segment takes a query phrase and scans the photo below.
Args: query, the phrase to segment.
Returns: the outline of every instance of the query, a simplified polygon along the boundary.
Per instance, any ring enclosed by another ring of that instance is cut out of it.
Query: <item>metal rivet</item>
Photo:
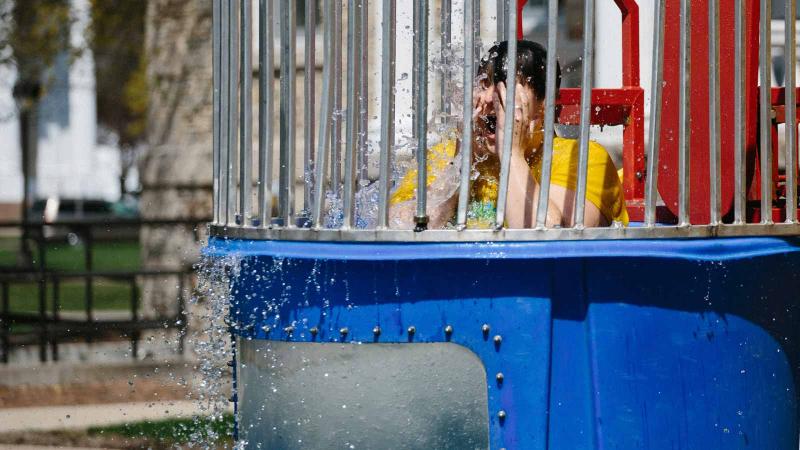
[[[228,367],[233,367],[235,366],[235,362],[232,360],[227,362]]]
[[[347,336],[349,332],[349,329],[346,327],[341,327],[339,331],[341,336],[343,337],[343,338]]]
[[[493,339],[494,344],[499,346],[502,342],[502,337],[499,335],[495,335]]]
[[[262,331],[266,334],[269,334],[271,331],[271,327],[267,325],[261,327]]]
[[[380,336],[381,332],[381,330],[380,326],[375,326],[372,331],[375,337]]]
[[[481,328],[482,332],[485,336],[488,335],[488,334],[490,330],[490,326],[487,324],[483,324]]]
[[[312,336],[316,336],[318,334],[319,330],[317,327],[313,327],[309,330]]]
[[[502,384],[504,380],[504,376],[502,372],[500,372],[496,374],[496,380],[498,384]]]
[[[413,326],[409,326],[407,330],[409,335],[411,335],[415,334],[416,330],[415,326],[411,325]]]
[[[294,331],[294,327],[292,326],[288,326],[284,328],[284,331],[287,335],[291,335]]]
[[[636,178],[640,180],[643,178],[643,172],[641,171],[637,171],[635,174]]]
[[[448,336],[452,334],[454,329],[453,328],[451,325],[447,325],[444,330],[446,335],[448,335]]]
[[[505,411],[504,410],[500,410],[498,413],[498,419],[501,421],[505,420],[507,415]]]

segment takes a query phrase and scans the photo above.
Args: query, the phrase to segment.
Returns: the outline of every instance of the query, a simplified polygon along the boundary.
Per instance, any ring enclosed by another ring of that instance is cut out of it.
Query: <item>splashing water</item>
[[[197,286],[195,294],[191,298],[188,311],[193,330],[187,340],[196,355],[199,380],[191,396],[197,403],[202,415],[212,420],[203,422],[196,419],[199,429],[190,436],[189,447],[206,449],[219,448],[215,442],[225,437],[221,435],[213,423],[225,420],[229,410],[229,398],[231,394],[231,370],[228,365],[232,352],[230,329],[225,321],[229,314],[231,290],[231,280],[239,275],[240,259],[234,256],[218,257],[204,256],[196,266],[197,278]],[[243,443],[238,442],[236,448],[242,447]]]

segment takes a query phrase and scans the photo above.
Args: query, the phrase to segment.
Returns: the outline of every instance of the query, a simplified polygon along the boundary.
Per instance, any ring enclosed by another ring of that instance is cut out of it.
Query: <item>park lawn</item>
[[[92,285],[94,310],[130,310],[131,285],[127,283],[102,279],[94,279]],[[10,308],[12,312],[39,312],[39,288],[38,283],[24,282],[26,283],[11,284],[9,290]],[[82,279],[77,281],[61,281],[59,288],[60,311],[85,311],[85,283]],[[48,282],[46,300],[46,311],[52,311],[53,305],[53,284]]]
[[[139,243],[135,241],[114,241],[104,242],[95,242],[93,249],[92,262],[94,271],[113,271],[136,270],[141,269],[140,248]],[[50,270],[69,271],[83,271],[85,267],[84,244],[72,245],[60,243],[48,243],[45,254],[46,266]],[[0,238],[0,267],[15,267],[17,263],[17,254],[19,247],[19,238]],[[36,251],[35,246],[31,250]]]
[[[230,440],[233,434],[234,422],[232,414],[225,414],[221,420],[214,420],[204,417],[200,417],[180,419],[169,419],[157,421],[145,421],[112,426],[90,428],[86,431],[90,435],[115,435],[127,438],[144,439],[149,442],[175,445],[192,443],[192,439],[203,439],[199,442],[194,442],[195,445]],[[216,435],[216,439],[210,440],[208,435]]]
[[[134,271],[141,268],[140,251],[139,243],[135,241],[109,242],[101,242],[94,243],[92,263],[94,271]],[[92,282],[94,310],[128,310],[130,306],[131,288],[130,283],[100,278],[95,278]],[[83,243],[72,247],[66,243],[48,243],[45,256],[46,266],[49,270],[68,273],[85,271]],[[39,312],[39,288],[36,282],[24,281],[9,283],[10,308],[12,312]],[[83,311],[85,307],[85,283],[83,279],[66,279],[61,281],[59,291],[61,311]],[[0,238],[0,271],[4,267],[16,267],[19,238]],[[46,302],[47,310],[52,312],[53,302],[53,283],[48,283]]]

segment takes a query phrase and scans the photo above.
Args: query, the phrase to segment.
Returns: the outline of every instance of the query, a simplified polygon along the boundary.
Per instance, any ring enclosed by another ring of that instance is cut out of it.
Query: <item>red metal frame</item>
[[[622,15],[622,87],[610,89],[592,89],[592,100],[593,108],[591,121],[592,125],[623,125],[623,187],[629,213],[634,221],[643,218],[645,160],[644,143],[644,92],[640,85],[639,53],[639,12],[637,3],[633,0],[614,0]],[[579,124],[580,88],[565,88],[560,90],[558,101],[559,109],[558,122],[565,124]]]

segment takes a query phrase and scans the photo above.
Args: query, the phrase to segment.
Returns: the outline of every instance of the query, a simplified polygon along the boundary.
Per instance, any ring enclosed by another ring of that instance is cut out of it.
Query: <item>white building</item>
[[[44,94],[38,109],[38,151],[36,169],[37,176],[34,186],[36,198],[60,197],[65,198],[117,200],[120,195],[119,183],[120,167],[119,149],[98,143],[94,64],[91,52],[87,50],[70,63],[66,54],[56,58],[52,75],[44,88]],[[17,73],[11,67],[0,67],[0,219],[18,218],[23,197],[23,182],[19,122],[12,92]],[[73,11],[78,19],[71,29],[72,45],[83,46],[89,18],[89,0],[71,0]]]

